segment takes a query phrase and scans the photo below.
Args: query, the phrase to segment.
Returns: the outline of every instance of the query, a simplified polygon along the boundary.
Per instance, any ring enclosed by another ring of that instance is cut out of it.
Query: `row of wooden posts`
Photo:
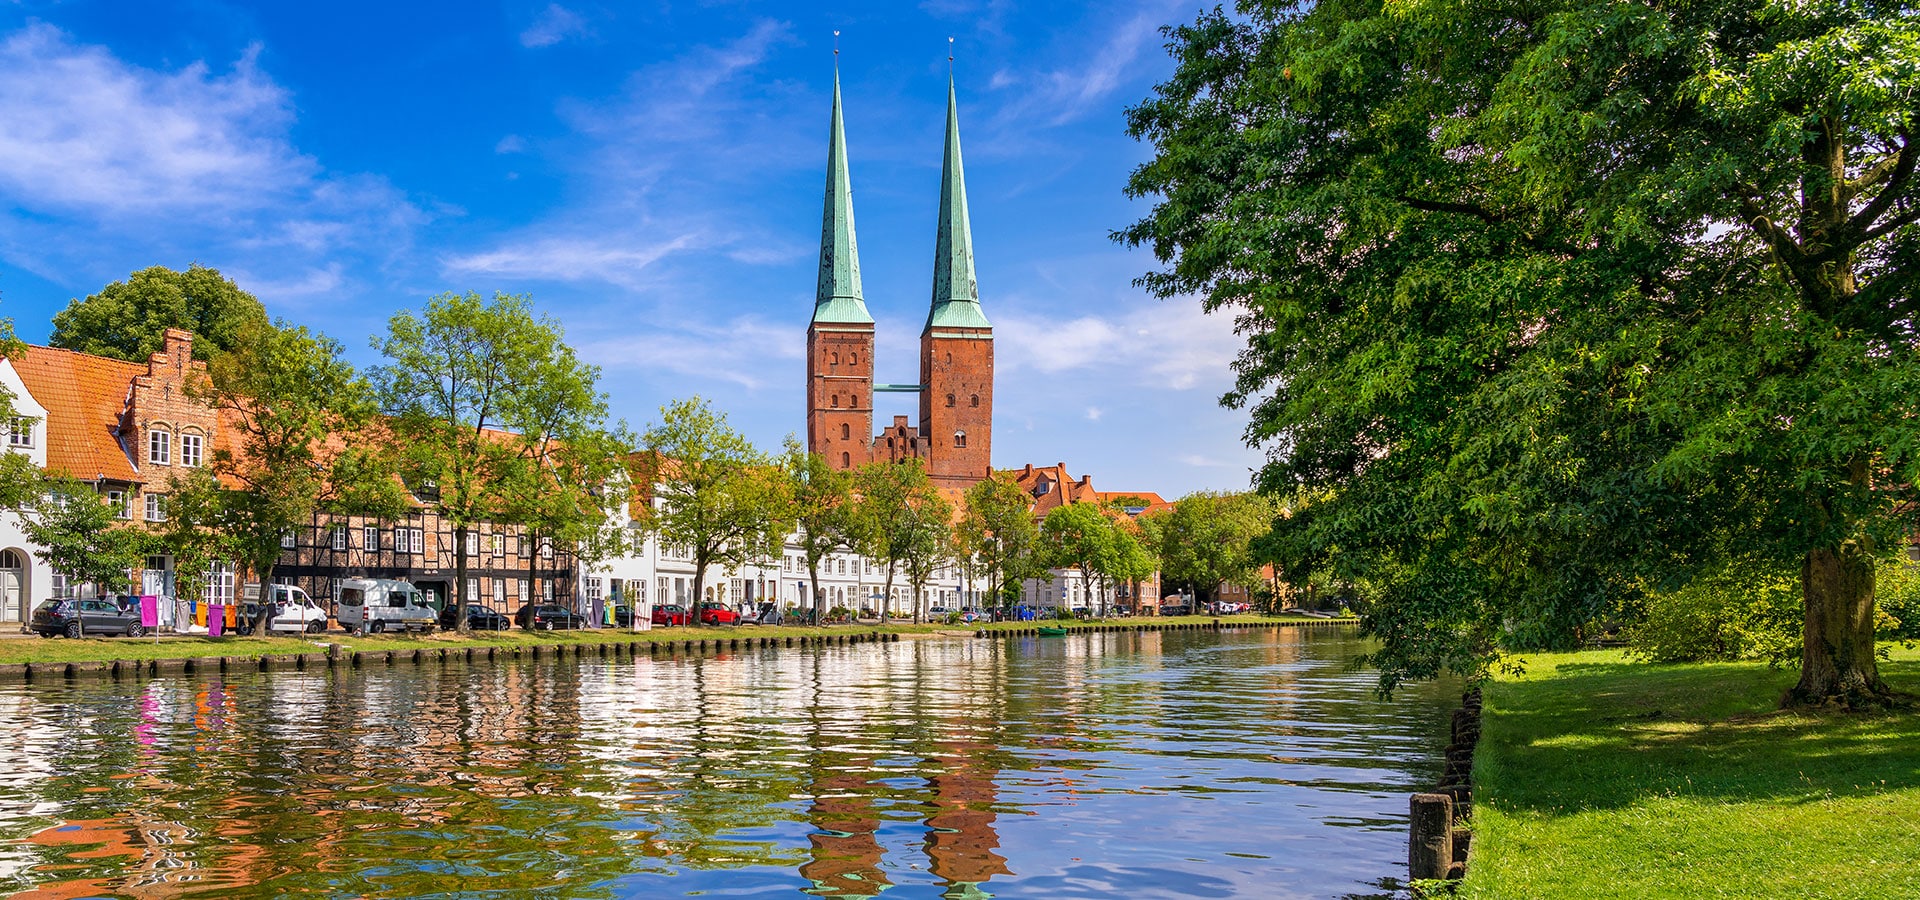
[[[1442,779],[1434,792],[1412,794],[1410,804],[1409,867],[1410,879],[1416,881],[1441,879],[1456,880],[1464,877],[1471,843],[1471,831],[1461,825],[1470,819],[1472,808],[1472,777],[1473,757],[1480,733],[1482,696],[1479,687],[1463,694],[1461,707],[1453,712],[1451,722],[1451,741],[1447,748]]]
[[[813,647],[899,641],[899,633],[870,631],[775,637],[750,636],[670,640],[618,640],[498,646],[458,646],[354,651],[333,643],[321,652],[101,661],[0,664],[0,681],[47,681],[86,677],[137,678],[179,673],[285,671],[412,662],[467,661],[634,655],[690,654],[779,647]],[[1203,622],[1068,625],[1070,631],[1094,633],[1224,629],[1237,626],[1217,621]],[[980,637],[1011,637],[1036,635],[1037,628],[980,630]],[[1319,627],[1351,625],[1339,620],[1303,620],[1270,624],[1294,627]]]

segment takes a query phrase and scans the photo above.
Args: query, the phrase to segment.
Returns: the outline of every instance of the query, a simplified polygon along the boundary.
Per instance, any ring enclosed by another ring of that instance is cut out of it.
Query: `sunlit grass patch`
[[[1473,898],[1674,898],[1718,897],[1849,898],[1920,897],[1920,712],[1868,713],[1779,711],[1776,703],[1797,673],[1758,664],[1653,665],[1629,663],[1618,651],[1532,655],[1525,676],[1500,680],[1487,688],[1482,742],[1477,755],[1473,857],[1462,895]],[[1920,652],[1896,647],[1881,671],[1896,690],[1920,694]]]

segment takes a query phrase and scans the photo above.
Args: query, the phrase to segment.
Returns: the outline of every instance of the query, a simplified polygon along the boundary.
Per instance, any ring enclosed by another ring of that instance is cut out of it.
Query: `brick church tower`
[[[943,171],[930,310],[921,339],[921,374],[920,431],[928,448],[928,471],[936,484],[962,489],[988,476],[990,462],[994,352],[992,330],[979,302],[953,84],[950,76]]]
[[[861,291],[838,77],[836,70],[816,306],[808,334],[808,448],[837,469],[850,469],[873,460],[922,459],[934,484],[959,491],[989,475],[993,398],[993,336],[979,301],[957,121],[957,105],[951,76],[932,292],[927,320],[921,337],[920,378],[916,385],[875,384],[873,367],[874,325]],[[919,392],[919,421],[916,426],[899,417],[882,433],[873,432],[874,391]]]
[[[816,304],[809,330],[807,355],[808,451],[822,455],[835,469],[851,469],[869,461],[874,432],[872,418],[874,322],[863,300],[845,143],[837,68],[835,74]]]

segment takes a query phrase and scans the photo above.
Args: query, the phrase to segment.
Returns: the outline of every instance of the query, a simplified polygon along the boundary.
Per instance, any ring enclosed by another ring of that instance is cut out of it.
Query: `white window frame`
[[[116,519],[123,520],[132,520],[132,512],[129,493],[124,490],[110,489],[105,492],[109,505],[114,506]]]
[[[293,549],[297,548],[297,532],[290,530],[282,534],[280,542],[280,546],[284,549]]]
[[[8,446],[18,448],[31,448],[35,446],[35,422],[33,418],[21,416],[12,419],[7,423],[8,439]]]
[[[469,531],[465,539],[465,555],[469,557],[477,557],[479,554],[479,542],[480,536],[478,533]]]
[[[376,552],[380,549],[380,535],[381,529],[376,525],[364,525],[363,530],[363,549]]]
[[[197,467],[202,464],[204,444],[203,437],[195,433],[183,433],[179,436],[180,446],[180,464],[185,467]]]
[[[505,536],[497,532],[490,535],[491,555],[497,558],[504,556],[505,546]]]
[[[172,432],[164,429],[150,429],[149,434],[149,463],[156,465],[171,465],[171,450]]]
[[[343,525],[336,525],[331,530],[331,546],[334,551],[344,551],[350,549],[349,528]]]
[[[166,499],[164,494],[148,493],[145,496],[145,521],[152,522],[163,522],[167,521]]]

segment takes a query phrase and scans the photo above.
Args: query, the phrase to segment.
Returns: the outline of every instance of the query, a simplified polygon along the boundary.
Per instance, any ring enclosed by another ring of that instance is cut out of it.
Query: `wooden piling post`
[[[1443,879],[1447,877],[1453,863],[1453,797],[1447,794],[1435,793],[1412,794],[1410,805],[1409,874],[1411,880]]]

